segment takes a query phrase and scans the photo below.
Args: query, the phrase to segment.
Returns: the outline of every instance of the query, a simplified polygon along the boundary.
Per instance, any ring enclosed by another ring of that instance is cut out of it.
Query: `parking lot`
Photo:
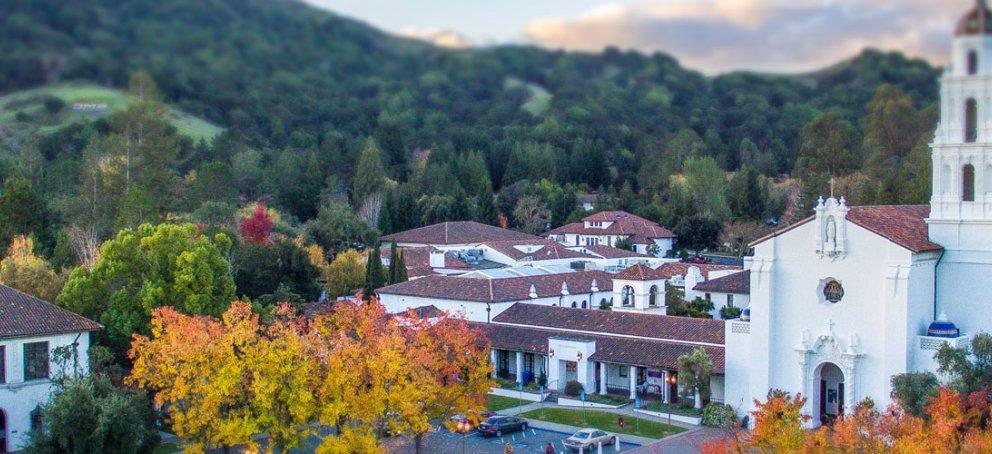
[[[453,433],[443,429],[432,433],[424,439],[424,452],[452,454],[465,453],[487,453],[502,454],[506,443],[511,444],[514,453],[544,453],[545,446],[549,443],[554,444],[557,453],[568,452],[561,442],[570,434],[539,429],[529,428],[525,431],[508,434],[501,437],[483,437],[475,433],[470,433],[465,435]],[[400,454],[413,453],[414,449],[412,440],[405,438],[396,438],[386,443],[390,453]],[[611,446],[604,446],[603,453],[616,453],[615,448]],[[633,444],[622,444],[622,451],[635,448]]]

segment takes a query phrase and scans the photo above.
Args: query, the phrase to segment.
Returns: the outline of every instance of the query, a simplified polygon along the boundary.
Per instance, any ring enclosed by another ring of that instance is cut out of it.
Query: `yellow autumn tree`
[[[13,238],[5,257],[0,262],[0,284],[6,285],[46,301],[55,301],[65,280],[56,274],[51,265],[44,259],[34,254],[34,241],[28,236],[17,236]]]
[[[192,453],[201,453],[212,447],[222,447],[251,442],[251,435],[256,433],[257,426],[250,417],[250,395],[244,392],[245,376],[244,362],[236,360],[236,352],[254,348],[259,321],[247,303],[232,303],[222,321],[202,316],[186,316],[169,307],[153,309],[150,338],[135,334],[129,355],[133,362],[133,368],[127,383],[155,391],[155,405],[168,408],[176,434],[186,441],[185,450]]]
[[[363,256],[358,252],[352,248],[337,255],[331,263],[326,267],[325,274],[328,292],[332,298],[340,296],[349,295],[362,286],[365,280],[365,266]]]

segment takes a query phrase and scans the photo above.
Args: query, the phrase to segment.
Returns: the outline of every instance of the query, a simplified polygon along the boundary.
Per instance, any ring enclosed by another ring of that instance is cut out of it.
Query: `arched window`
[[[658,306],[658,296],[659,290],[657,285],[653,285],[650,289],[649,298],[649,306],[654,307]]]
[[[583,300],[581,303],[581,308],[585,309],[589,306],[587,306],[587,301]]]
[[[573,308],[577,308],[578,307],[577,302],[573,301],[571,304],[572,309]]]
[[[629,286],[625,286],[622,290],[622,306],[634,306],[635,299],[634,294],[634,289]]]
[[[977,102],[973,99],[969,99],[966,101],[965,124],[965,142],[970,143],[976,142],[978,138],[978,117]]]
[[[972,50],[973,51],[969,51],[967,58],[967,67],[968,75],[974,75],[978,73],[978,55],[976,51]]]
[[[973,202],[975,199],[975,170],[973,165],[968,164],[963,167],[962,174],[962,201],[969,202]]]

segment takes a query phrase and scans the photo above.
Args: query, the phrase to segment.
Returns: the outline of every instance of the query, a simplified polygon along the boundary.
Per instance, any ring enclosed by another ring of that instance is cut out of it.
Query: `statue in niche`
[[[825,228],[825,239],[823,248],[826,253],[833,256],[837,251],[836,229],[837,230],[836,222],[833,216],[829,216],[827,220]]]

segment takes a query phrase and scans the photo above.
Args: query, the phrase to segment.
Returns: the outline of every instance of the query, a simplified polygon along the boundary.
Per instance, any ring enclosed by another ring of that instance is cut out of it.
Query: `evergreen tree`
[[[407,268],[405,262],[404,252],[400,252],[398,257],[397,262],[395,273],[393,279],[393,283],[400,283],[408,281]]]
[[[363,298],[367,301],[370,299],[376,290],[384,286],[387,282],[386,270],[383,268],[380,255],[380,246],[378,243],[369,254],[366,266],[366,271],[365,284],[363,292]]]
[[[760,220],[766,211],[766,202],[763,188],[758,179],[758,173],[753,166],[748,165],[743,167],[731,180],[728,186],[727,201],[734,218]]]
[[[478,197],[476,208],[475,217],[476,221],[486,224],[496,226],[499,222],[498,218],[499,214],[496,208],[494,198],[492,194],[483,194]]]
[[[368,139],[365,144],[359,156],[353,189],[353,200],[356,206],[360,206],[366,197],[382,190],[385,184],[386,178],[386,172],[383,163],[382,152],[374,139]]]
[[[388,193],[383,195],[382,205],[379,213],[378,228],[379,232],[383,234],[390,234],[397,231],[394,226],[395,224],[396,210],[393,198],[393,194]]]
[[[390,250],[390,262],[387,273],[387,281],[389,285],[396,283],[397,273],[397,269],[399,265],[399,261],[400,255],[395,242],[391,243]]]

